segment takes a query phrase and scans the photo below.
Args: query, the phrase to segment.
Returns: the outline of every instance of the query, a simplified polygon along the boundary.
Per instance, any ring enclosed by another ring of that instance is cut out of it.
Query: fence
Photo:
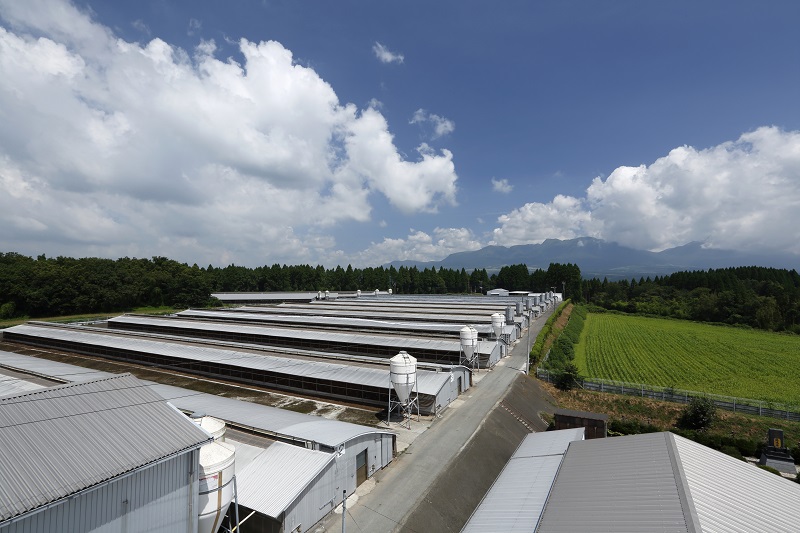
[[[790,410],[790,406],[757,400],[731,397],[692,391],[680,390],[667,387],[662,387],[640,384],[635,384],[596,378],[583,378],[582,386],[585,390],[642,397],[679,403],[687,403],[694,397],[700,397],[709,398],[720,409],[757,416],[763,416],[800,422],[800,412]],[[547,369],[537,368],[537,377],[552,384],[554,376]]]

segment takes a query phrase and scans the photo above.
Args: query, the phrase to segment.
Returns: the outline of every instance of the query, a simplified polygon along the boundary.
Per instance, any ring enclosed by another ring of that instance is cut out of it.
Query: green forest
[[[800,275],[795,271],[758,267],[745,267],[677,273],[661,277],[613,281],[582,278],[578,265],[553,263],[546,269],[530,269],[523,264],[502,267],[496,274],[489,275],[485,269],[462,269],[402,267],[352,268],[276,264],[254,268],[232,265],[221,267],[188,265],[163,257],[106,259],[39,256],[35,258],[13,253],[0,253],[0,318],[62,316],[89,313],[112,313],[143,307],[203,307],[218,304],[210,295],[215,292],[252,291],[366,291],[391,289],[397,294],[452,294],[483,293],[497,287],[513,290],[564,292],[567,298],[612,311],[739,325],[768,330],[800,333]]]
[[[221,268],[191,266],[163,257],[148,259],[124,258],[119,259],[48,257],[42,255],[34,258],[15,253],[0,253],[0,319],[23,317],[31,318],[117,312],[142,307],[202,307],[220,304],[210,296],[215,292],[256,291],[367,291],[392,289],[394,293],[408,294],[480,293],[501,285],[517,283],[511,278],[520,272],[524,272],[526,286],[535,283],[536,290],[545,291],[556,285],[563,276],[559,265],[552,265],[548,271],[538,271],[529,277],[527,266],[509,267],[490,277],[485,269],[474,270],[468,274],[465,269],[401,267],[354,268],[350,266],[327,269],[321,266],[299,265],[293,266],[277,264],[253,268],[231,265]]]

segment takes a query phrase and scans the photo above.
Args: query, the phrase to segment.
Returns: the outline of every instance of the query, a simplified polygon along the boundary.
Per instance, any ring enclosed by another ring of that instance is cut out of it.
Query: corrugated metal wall
[[[197,478],[198,450],[193,450],[101,486],[95,489],[64,501],[57,505],[26,517],[0,528],[1,533],[62,533],[66,532],[119,533],[177,533],[182,532],[193,533],[197,532]]]
[[[287,510],[284,522],[284,531],[290,532],[301,526],[300,532],[306,531],[341,503],[343,491],[347,491],[348,496],[356,490],[356,456],[367,449],[367,472],[369,477],[393,460],[393,434],[369,434],[348,442],[344,454],[337,458],[295,501]]]

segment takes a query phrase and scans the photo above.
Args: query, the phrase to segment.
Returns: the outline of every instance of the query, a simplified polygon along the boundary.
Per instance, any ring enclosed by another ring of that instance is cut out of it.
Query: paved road
[[[389,467],[374,476],[375,486],[370,492],[362,496],[352,506],[348,505],[345,527],[348,533],[361,532],[384,533],[393,532],[424,495],[429,487],[464,446],[480,426],[487,414],[502,398],[516,376],[523,370],[527,360],[527,336],[523,335],[508,357],[503,359],[495,368],[484,375],[480,381],[463,395],[464,403],[456,407],[448,408],[440,420],[435,421],[431,427],[416,438],[406,451],[398,456]],[[341,514],[332,514],[317,528],[317,532],[342,531]],[[534,322],[530,334],[532,343],[552,310]]]

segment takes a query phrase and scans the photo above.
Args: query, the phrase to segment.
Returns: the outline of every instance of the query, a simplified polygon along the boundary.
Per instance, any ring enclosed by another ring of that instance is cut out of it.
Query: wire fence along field
[[[719,409],[756,416],[762,416],[800,422],[800,413],[796,410],[797,406],[781,404],[776,404],[759,400],[732,397],[677,389],[594,378],[583,378],[580,384],[583,389],[591,391],[634,396],[678,403],[688,403],[692,398],[697,397],[709,398]],[[545,369],[537,368],[537,377],[550,383],[554,382],[556,375]]]

